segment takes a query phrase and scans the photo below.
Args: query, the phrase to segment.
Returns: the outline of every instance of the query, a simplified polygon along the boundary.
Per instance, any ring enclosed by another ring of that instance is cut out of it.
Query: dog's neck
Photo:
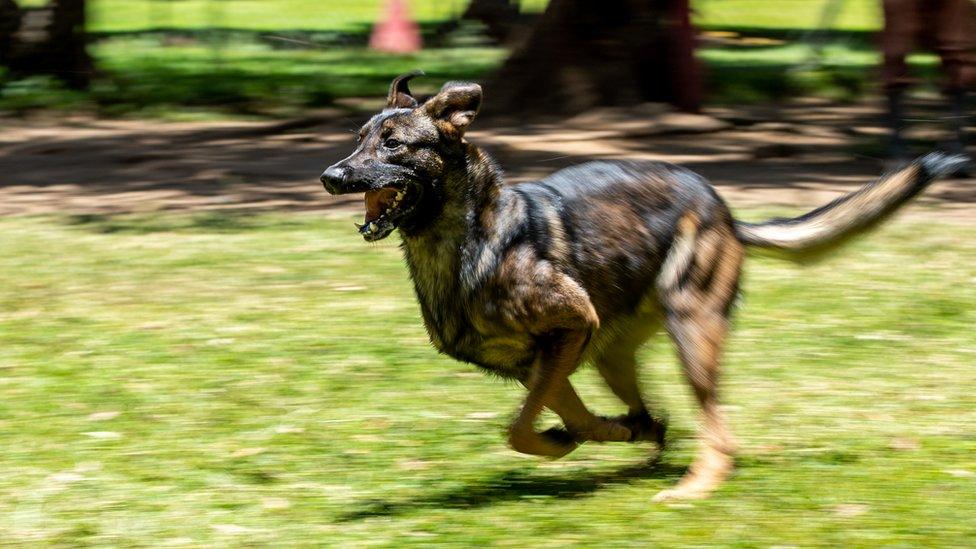
[[[402,247],[428,328],[433,338],[438,326],[451,332],[445,327],[448,317],[441,317],[460,305],[456,298],[463,274],[477,251],[490,236],[492,228],[484,225],[495,216],[484,214],[498,207],[503,183],[501,172],[493,160],[475,146],[465,143],[464,156],[440,183],[440,199],[436,210],[423,213],[431,216],[426,224],[407,230],[401,229]]]
[[[446,173],[442,181],[437,182],[437,191],[440,195],[427,210],[418,214],[426,219],[422,225],[401,229],[401,235],[407,248],[418,246],[429,246],[433,241],[442,242],[446,240],[463,240],[479,229],[482,217],[480,213],[492,208],[497,204],[503,182],[503,174],[495,162],[475,145],[466,142],[462,144],[464,153]]]

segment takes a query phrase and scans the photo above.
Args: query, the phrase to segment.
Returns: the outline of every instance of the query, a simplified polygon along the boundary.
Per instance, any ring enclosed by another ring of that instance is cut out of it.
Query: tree
[[[472,0],[461,17],[462,19],[478,21],[485,25],[485,29],[488,36],[497,42],[504,43],[508,38],[513,26],[519,18],[519,11],[518,4],[512,0]]]
[[[13,49],[15,41],[15,35],[22,24],[23,14],[18,5],[12,0],[0,0],[0,66],[6,66],[13,55]]]
[[[87,41],[85,32],[86,6],[85,0],[52,0],[50,4],[42,8],[23,9],[18,6],[14,0],[0,0],[0,65],[4,66],[15,76],[47,74],[57,77],[70,87],[79,89],[86,88],[90,81],[93,65],[87,50]]]
[[[505,112],[520,113],[566,114],[601,105],[623,105],[651,101],[664,101],[690,112],[698,111],[701,99],[698,64],[694,56],[694,36],[690,21],[688,0],[552,0],[523,45],[514,52],[495,76],[491,85],[493,106]]]

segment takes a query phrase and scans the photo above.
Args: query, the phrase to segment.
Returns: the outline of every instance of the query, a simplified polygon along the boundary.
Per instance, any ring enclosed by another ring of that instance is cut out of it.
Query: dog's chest
[[[483,322],[462,314],[453,318],[438,321],[425,315],[425,322],[431,341],[438,350],[458,360],[469,362],[503,377],[516,378],[523,378],[537,353],[535,341],[525,333],[494,329],[492,325],[485,326]]]
[[[426,329],[435,348],[456,359],[472,363],[506,377],[522,377],[536,355],[535,342],[528,334],[507,329],[490,314],[492,303],[479,292],[473,292],[462,285],[460,261],[455,248],[435,245],[421,250],[407,248],[407,258]]]

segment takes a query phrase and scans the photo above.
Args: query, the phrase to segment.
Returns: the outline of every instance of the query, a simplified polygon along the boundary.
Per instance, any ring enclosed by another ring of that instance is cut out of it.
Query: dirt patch
[[[0,119],[0,215],[64,212],[105,214],[177,210],[262,209],[317,210],[361,206],[358,196],[330,197],[317,180],[323,168],[352,151],[353,133],[365,118],[330,114],[277,123],[171,123],[80,118],[31,120]],[[469,137],[497,158],[513,182],[536,178],[560,168],[588,160],[614,158],[662,160],[682,164],[708,177],[733,206],[810,207],[858,187],[879,174],[878,142],[883,133],[876,101],[844,106],[813,100],[775,106],[709,110],[711,117],[685,119],[646,108],[604,115],[617,118],[644,117],[613,132],[588,115],[563,123],[517,125],[485,121]],[[976,199],[976,180],[955,180],[938,183],[912,211],[970,219]]]

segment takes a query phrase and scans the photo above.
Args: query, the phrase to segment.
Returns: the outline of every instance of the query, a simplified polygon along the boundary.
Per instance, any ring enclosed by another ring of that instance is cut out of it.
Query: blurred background
[[[649,498],[681,477],[694,451],[694,406],[668,344],[660,340],[641,353],[649,399],[672,419],[668,451],[651,462],[643,445],[587,445],[559,462],[526,459],[506,448],[503,433],[522,391],[434,353],[427,340],[395,237],[367,246],[351,224],[363,218],[362,198],[327,196],[317,178],[324,168],[351,152],[359,125],[381,107],[391,78],[419,67],[427,73],[410,84],[421,95],[435,92],[445,80],[474,79],[485,87],[485,106],[468,137],[498,159],[513,183],[542,176],[562,167],[604,157],[679,162],[707,176],[743,220],[797,214],[857,188],[887,169],[936,147],[971,154],[972,1],[966,0],[644,0],[0,0],[0,545],[98,546],[626,545],[968,545],[976,536],[976,339],[976,265],[975,182],[966,171],[937,184],[894,221],[818,264],[800,267],[765,258],[751,258],[726,362],[723,399],[741,447],[736,476],[709,501],[655,506]],[[604,415],[622,411],[591,370],[575,374],[586,401]]]
[[[446,78],[484,78],[504,67],[507,76],[521,69],[563,70],[552,65],[554,48],[574,42],[559,63],[582,67],[578,78],[598,80],[598,68],[625,62],[634,68],[627,76],[616,70],[616,91],[591,92],[601,97],[576,102],[619,102],[635,98],[669,98],[669,79],[682,78],[683,95],[702,93],[696,90],[692,68],[673,67],[684,63],[694,44],[682,35],[682,19],[690,18],[700,32],[697,55],[704,66],[706,96],[711,103],[753,102],[799,95],[849,99],[875,89],[879,53],[876,33],[882,28],[880,0],[780,0],[772,4],[750,0],[615,2],[597,7],[571,1],[556,3],[555,17],[542,18],[547,0],[411,0],[400,3],[402,17],[417,25],[424,48],[407,44],[408,56],[372,52],[368,46],[374,24],[391,16],[390,7],[380,0],[4,0],[4,27],[0,32],[9,71],[5,79],[0,105],[6,111],[33,107],[80,107],[121,115],[138,111],[186,117],[211,110],[247,114],[282,115],[297,109],[345,103],[349,98],[376,96],[388,82],[390,73],[421,65],[435,81]],[[557,91],[544,89],[537,81],[506,81],[512,92],[547,98]],[[933,73],[937,57],[924,54],[911,58],[922,73]],[[694,108],[701,98],[672,98]],[[565,109],[578,105],[555,104],[545,110]],[[529,71],[522,70],[518,80],[531,80]],[[529,40],[523,55],[510,56]]]

